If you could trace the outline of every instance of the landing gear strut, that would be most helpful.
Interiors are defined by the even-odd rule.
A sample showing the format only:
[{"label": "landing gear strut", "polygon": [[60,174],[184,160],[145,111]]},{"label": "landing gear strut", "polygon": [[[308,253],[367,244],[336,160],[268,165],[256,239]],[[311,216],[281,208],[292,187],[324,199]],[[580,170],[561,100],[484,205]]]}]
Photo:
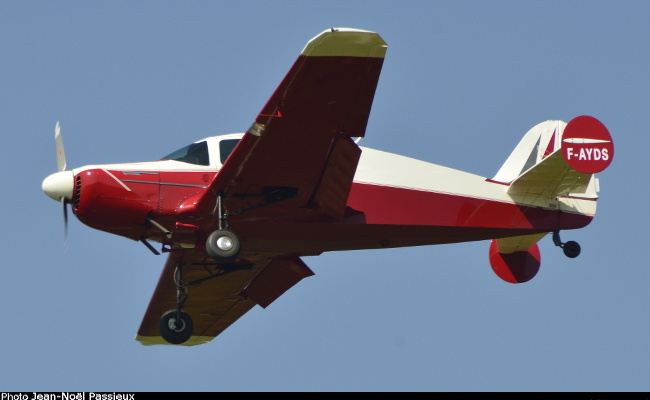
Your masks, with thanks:
[{"label": "landing gear strut", "polygon": [[217,210],[219,221],[219,228],[210,234],[206,241],[206,250],[209,256],[218,262],[230,262],[235,260],[239,254],[241,246],[240,240],[235,233],[228,229],[226,214],[223,212],[222,197],[220,194],[217,199]]},{"label": "landing gear strut", "polygon": [[[296,196],[299,188],[293,187],[275,186],[263,187],[259,194],[232,194],[232,197],[237,197],[244,201],[249,206],[227,213],[223,208],[223,194],[218,194],[215,213],[218,217],[218,229],[211,233],[206,240],[206,251],[208,255],[219,263],[229,263],[236,260],[240,252],[241,244],[239,237],[228,228],[227,216],[240,215],[249,211],[290,199]],[[255,204],[249,204],[248,199],[257,198],[259,201]]]},{"label": "landing gear strut", "polygon": [[193,321],[189,315],[181,310],[187,297],[186,286],[182,280],[182,264],[178,263],[174,276],[177,293],[177,307],[164,313],[159,321],[159,332],[163,339],[172,344],[181,344],[187,341],[193,335]]},{"label": "landing gear strut", "polygon": [[560,238],[559,231],[553,231],[553,241],[555,245],[562,248],[565,255],[570,258],[575,258],[580,254],[581,250],[580,245],[574,241],[570,241],[563,243]]},{"label": "landing gear strut", "polygon": [[[179,262],[176,267],[174,274],[174,279],[177,293],[176,308],[165,312],[161,317],[158,325],[160,334],[164,340],[172,344],[181,344],[190,339],[193,333],[193,322],[189,314],[181,310],[188,296],[187,291],[187,286],[200,283],[203,280],[215,277],[220,275],[210,275],[210,277],[189,283],[185,283],[182,279],[182,270],[183,264]],[[206,240],[206,251],[208,255],[219,263],[228,263],[234,261],[238,257],[241,246],[240,240],[236,234],[228,229],[227,222],[227,215],[223,212],[222,195],[218,195],[217,200],[218,229],[211,233]]]}]

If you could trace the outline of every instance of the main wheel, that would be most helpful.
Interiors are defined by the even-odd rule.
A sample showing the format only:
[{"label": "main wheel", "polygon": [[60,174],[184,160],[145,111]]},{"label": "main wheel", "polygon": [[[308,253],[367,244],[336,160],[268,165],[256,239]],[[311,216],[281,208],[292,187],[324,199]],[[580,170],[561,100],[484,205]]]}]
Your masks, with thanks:
[{"label": "main wheel", "polygon": [[209,256],[219,262],[229,262],[235,260],[239,254],[240,250],[240,241],[237,235],[232,231],[225,229],[221,229],[213,232],[208,236],[206,243],[206,250]]},{"label": "main wheel", "polygon": [[164,340],[172,344],[181,344],[187,341],[192,336],[193,330],[193,322],[189,314],[181,311],[180,316],[180,320],[177,321],[177,310],[173,309],[163,314],[159,321],[159,331]]},{"label": "main wheel", "polygon": [[566,256],[570,258],[574,258],[578,256],[580,254],[581,250],[580,246],[577,242],[573,241],[569,241],[563,244],[563,251]]}]

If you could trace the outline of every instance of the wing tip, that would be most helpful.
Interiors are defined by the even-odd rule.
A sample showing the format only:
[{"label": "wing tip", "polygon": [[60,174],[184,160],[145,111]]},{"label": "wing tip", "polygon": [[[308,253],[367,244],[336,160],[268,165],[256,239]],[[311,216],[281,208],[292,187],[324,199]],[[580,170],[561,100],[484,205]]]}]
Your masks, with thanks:
[{"label": "wing tip", "polygon": [[177,345],[172,344],[166,341],[160,336],[150,336],[136,335],[135,340],[146,346],[158,345],[181,346],[193,346],[207,343],[213,340],[215,337],[203,336],[192,336],[189,340],[184,343]]},{"label": "wing tip", "polygon": [[353,28],[338,27],[334,27],[323,31],[309,41],[301,53],[303,56],[342,56],[361,57],[384,58],[387,48],[387,44],[378,33],[372,31]]}]

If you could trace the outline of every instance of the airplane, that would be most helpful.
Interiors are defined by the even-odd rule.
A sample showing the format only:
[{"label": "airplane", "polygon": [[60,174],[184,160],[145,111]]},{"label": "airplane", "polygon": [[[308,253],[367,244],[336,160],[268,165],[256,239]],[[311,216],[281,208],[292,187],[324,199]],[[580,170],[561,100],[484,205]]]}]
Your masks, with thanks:
[{"label": "airplane", "polygon": [[552,119],[535,125],[523,137],[494,177],[489,178],[358,145],[365,132],[388,44],[377,32],[350,28],[330,28],[309,40],[280,84],[245,132],[200,139],[156,161],[83,166],[68,171],[59,122],[55,126],[57,171],[44,179],[41,186],[46,195],[62,203],[67,236],[68,206],[83,225],[140,242],[156,255],[169,253],[135,338],[139,343],[192,346],[210,342],[256,305],[265,308],[304,278],[315,275],[302,258],[335,251],[382,249],[490,240],[489,262],[497,277],[514,284],[530,281],[538,272],[541,262],[538,242],[548,234],[570,259],[579,256],[580,246],[574,241],[562,242],[560,231],[584,228],[594,219],[599,189],[597,174],[609,166],[615,156],[612,138],[606,127],[596,118],[582,114],[567,122]]}]

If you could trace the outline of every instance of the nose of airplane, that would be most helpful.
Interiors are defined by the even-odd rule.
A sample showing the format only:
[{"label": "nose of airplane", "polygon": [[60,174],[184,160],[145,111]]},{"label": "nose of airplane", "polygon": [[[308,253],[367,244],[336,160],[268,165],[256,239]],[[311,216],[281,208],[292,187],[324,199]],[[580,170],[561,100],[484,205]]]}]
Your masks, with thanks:
[{"label": "nose of airplane", "polygon": [[46,195],[55,200],[59,201],[63,198],[70,200],[72,199],[74,186],[74,175],[72,171],[61,171],[50,175],[43,180],[42,184],[42,188]]}]

